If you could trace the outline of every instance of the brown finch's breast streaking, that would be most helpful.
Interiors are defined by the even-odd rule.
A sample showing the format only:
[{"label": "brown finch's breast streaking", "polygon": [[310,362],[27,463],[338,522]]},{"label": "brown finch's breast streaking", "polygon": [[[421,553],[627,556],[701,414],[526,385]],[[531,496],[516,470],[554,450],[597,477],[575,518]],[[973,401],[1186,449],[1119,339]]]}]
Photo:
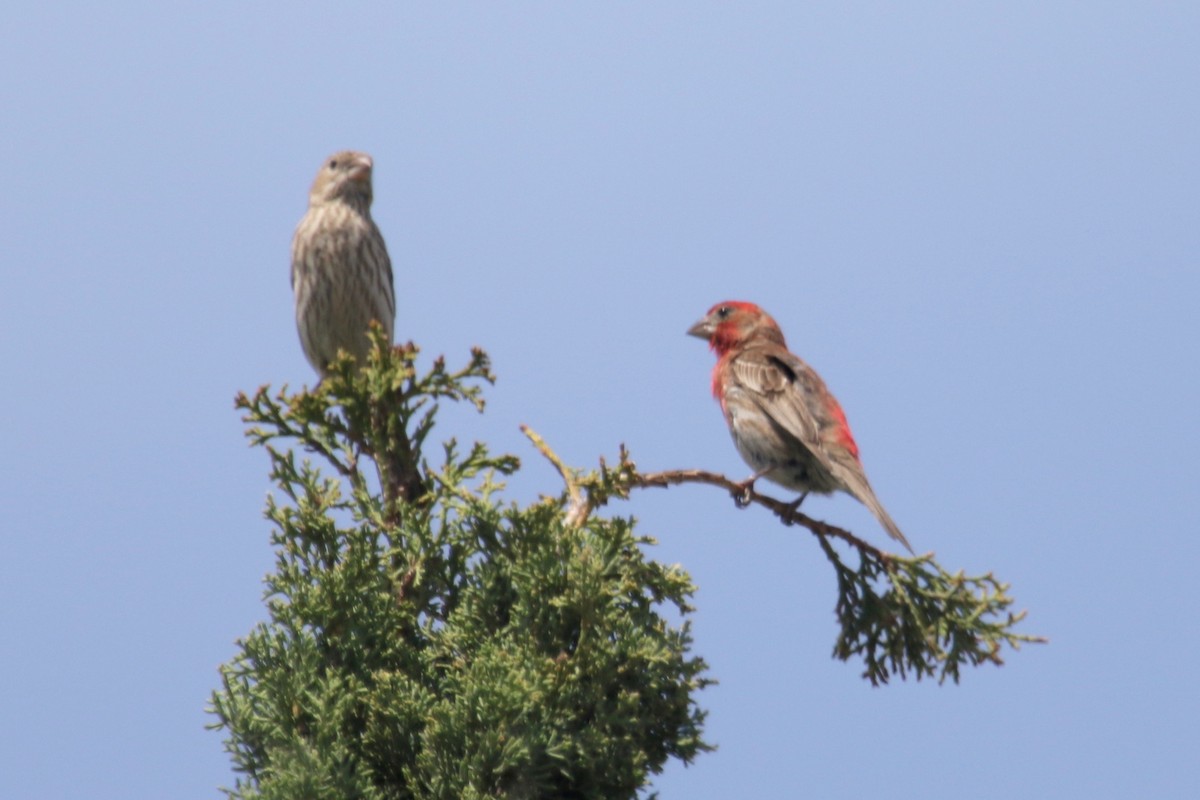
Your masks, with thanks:
[{"label": "brown finch's breast streaking", "polygon": [[395,302],[392,267],[382,235],[370,215],[373,193],[372,180],[373,162],[368,154],[345,150],[326,158],[310,189],[308,210],[297,227],[292,242],[291,282],[295,296],[296,321],[302,347],[309,362],[322,376],[340,348],[351,354],[360,362],[364,362],[369,349],[368,326],[373,319],[382,325],[390,342],[394,334]]},{"label": "brown finch's breast streaking", "polygon": [[759,476],[802,493],[797,505],[809,493],[827,494],[840,490],[853,496],[869,508],[889,534],[911,551],[910,545],[873,492],[859,459],[859,452],[844,413],[817,372],[788,350],[782,331],[770,315],[751,302],[731,301],[715,304],[706,315],[688,330],[688,334],[707,340],[719,359],[712,374],[712,392],[719,402],[737,450],[755,473],[745,482],[749,487]]}]

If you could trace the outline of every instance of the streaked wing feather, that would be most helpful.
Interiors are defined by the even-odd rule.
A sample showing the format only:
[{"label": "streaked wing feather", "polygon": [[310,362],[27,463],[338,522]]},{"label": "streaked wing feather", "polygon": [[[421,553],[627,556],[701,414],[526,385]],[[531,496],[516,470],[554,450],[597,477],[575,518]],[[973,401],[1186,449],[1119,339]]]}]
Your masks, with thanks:
[{"label": "streaked wing feather", "polygon": [[733,360],[730,366],[736,379],[751,393],[762,410],[783,429],[794,437],[827,469],[831,469],[832,465],[819,446],[819,425],[809,410],[796,379],[798,373],[797,366],[771,354],[751,351]]}]

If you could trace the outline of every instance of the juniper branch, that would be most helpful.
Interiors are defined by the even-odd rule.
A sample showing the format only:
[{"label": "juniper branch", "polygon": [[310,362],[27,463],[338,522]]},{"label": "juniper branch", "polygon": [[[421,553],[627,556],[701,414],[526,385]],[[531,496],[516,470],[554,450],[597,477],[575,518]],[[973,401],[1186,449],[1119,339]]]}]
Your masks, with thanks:
[{"label": "juniper branch", "polygon": [[[623,445],[615,467],[610,467],[602,457],[599,470],[584,474],[565,468],[539,436],[526,432],[563,474],[569,488],[563,502],[572,501],[581,488],[587,497],[581,519],[613,498],[628,499],[632,489],[661,488],[692,483],[716,486],[729,492],[740,509],[756,504],[770,510],[784,525],[800,525],[813,533],[835,571],[839,591],[835,612],[841,628],[832,655],[844,661],[858,655],[866,665],[862,676],[875,685],[886,683],[892,675],[946,678],[959,682],[961,665],[1002,664],[1001,651],[1005,645],[1015,650],[1023,643],[1045,643],[1045,638],[1015,632],[1014,628],[1026,615],[1009,611],[1014,601],[1007,593],[1010,587],[989,573],[972,577],[949,573],[934,560],[934,553],[911,557],[888,553],[848,531],[802,514],[794,504],[758,492],[717,473],[694,469],[639,473]],[[833,543],[845,543],[858,554],[858,568],[848,565]]]}]

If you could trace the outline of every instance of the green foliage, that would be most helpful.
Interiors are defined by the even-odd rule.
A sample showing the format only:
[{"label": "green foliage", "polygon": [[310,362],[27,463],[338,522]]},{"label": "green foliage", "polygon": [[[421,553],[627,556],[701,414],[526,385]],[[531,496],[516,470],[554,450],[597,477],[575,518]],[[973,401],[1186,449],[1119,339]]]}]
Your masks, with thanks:
[{"label": "green foliage", "polygon": [[[464,369],[451,373],[440,359],[419,376],[415,348],[377,347],[363,370],[344,358],[313,392],[239,395],[252,442],[266,448],[282,498],[267,501],[277,568],[265,579],[269,619],[240,641],[240,653],[221,670],[223,684],[210,703],[240,777],[229,795],[239,798],[617,798],[638,796],[670,757],[688,761],[708,748],[700,736],[704,717],[694,694],[706,685],[704,661],[690,654],[691,579],[682,570],[649,560],[629,518],[569,520],[563,503],[547,500],[525,507],[501,502],[502,477],[519,469],[516,457],[491,455],[481,443],[462,453],[453,439],[443,444],[436,466],[423,457],[441,400],[468,401],[482,409],[481,383],[493,381],[486,356],[478,350]],[[295,442],[338,473],[332,477],[281,444]]]},{"label": "green foliage", "polygon": [[935,675],[941,683],[948,677],[958,683],[963,665],[1002,664],[1001,652],[1004,645],[1018,650],[1021,644],[1045,642],[1039,637],[1018,633],[1013,629],[1026,615],[1009,611],[1014,601],[1007,593],[1009,587],[990,574],[967,578],[961,571],[952,575],[934,561],[932,555],[910,558],[884,554],[873,548],[858,548],[858,569],[847,565],[826,534],[817,534],[822,547],[837,572],[839,596],[835,610],[841,627],[833,652],[841,661],[860,656],[866,665],[862,675],[874,684],[886,683],[893,673],[905,678],[910,671],[919,679]]}]

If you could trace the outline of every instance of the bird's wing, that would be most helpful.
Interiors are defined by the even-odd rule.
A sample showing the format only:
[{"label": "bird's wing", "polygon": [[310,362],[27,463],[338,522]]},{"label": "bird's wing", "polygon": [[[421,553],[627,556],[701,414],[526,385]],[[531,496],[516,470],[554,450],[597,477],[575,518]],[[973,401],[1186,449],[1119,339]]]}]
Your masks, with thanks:
[{"label": "bird's wing", "polygon": [[393,269],[390,257],[383,242],[383,237],[378,227],[372,218],[371,224],[373,236],[381,243],[382,256],[382,260],[386,268],[384,271],[387,279],[387,291],[389,296],[393,298],[393,312],[394,310],[394,282]]},{"label": "bird's wing", "polygon": [[777,353],[770,350],[750,350],[733,359],[730,364],[733,376],[753,397],[755,401],[771,419],[812,453],[813,457],[829,471],[833,466],[820,445],[820,425],[810,409],[806,394],[811,391],[810,382],[821,380],[804,362],[785,350]]}]

